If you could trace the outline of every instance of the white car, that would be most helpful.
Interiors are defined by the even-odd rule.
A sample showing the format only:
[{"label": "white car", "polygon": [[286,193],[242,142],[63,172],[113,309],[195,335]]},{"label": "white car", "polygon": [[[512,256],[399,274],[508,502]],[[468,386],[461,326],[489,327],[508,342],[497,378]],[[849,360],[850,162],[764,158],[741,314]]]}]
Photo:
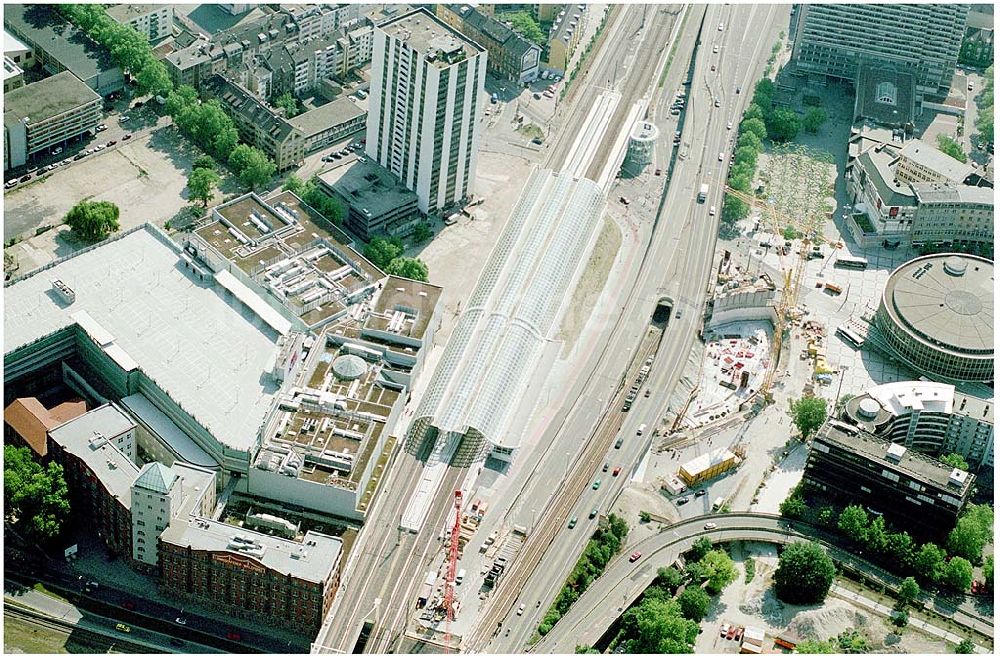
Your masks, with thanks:
[{"label": "white car", "polygon": [[717,54],[719,51],[719,47],[718,45],[714,45],[713,48],[713,54]]},{"label": "white car", "polygon": [[718,156],[718,160],[721,162],[725,161],[724,160],[724,152],[720,152]]},{"label": "white car", "polygon": [[520,616],[522,615],[525,609],[525,604],[521,603],[518,608],[517,611],[517,615]]},{"label": "white car", "polygon": [[733,122],[731,121],[727,123],[727,130],[732,130],[733,126]]},{"label": "white car", "polygon": [[709,210],[709,214],[710,216],[714,216],[716,213],[716,208],[713,204],[713,206],[711,206]]},{"label": "white car", "polygon": [[720,32],[724,30],[724,23],[720,22],[718,26],[718,31],[720,31]]},{"label": "white car", "polygon": [[712,530],[716,528],[717,527],[716,523],[712,522],[711,522],[704,524],[704,529],[707,530]]}]

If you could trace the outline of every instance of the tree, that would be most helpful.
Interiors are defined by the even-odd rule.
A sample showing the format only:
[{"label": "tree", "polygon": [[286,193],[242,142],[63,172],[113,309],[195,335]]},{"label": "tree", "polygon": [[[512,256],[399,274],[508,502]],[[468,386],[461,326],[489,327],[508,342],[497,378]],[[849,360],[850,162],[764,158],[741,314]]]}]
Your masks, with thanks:
[{"label": "tree", "polygon": [[849,653],[866,653],[871,649],[868,641],[862,633],[856,629],[852,628],[843,632],[836,638],[842,652]]},{"label": "tree", "polygon": [[755,135],[762,143],[768,134],[766,125],[762,118],[751,118],[749,119],[745,119],[740,125],[740,129],[741,133],[749,133]]},{"label": "tree", "polygon": [[758,153],[758,151],[750,146],[745,146],[743,147],[739,147],[734,153],[734,162],[747,164],[756,169]]},{"label": "tree", "polygon": [[216,160],[207,154],[202,154],[195,159],[192,165],[192,169],[202,169],[215,170],[217,166]]},{"label": "tree", "polygon": [[915,603],[919,597],[920,593],[920,588],[914,577],[908,577],[900,583],[897,595],[897,601],[902,607],[906,607]]},{"label": "tree", "polygon": [[638,606],[630,608],[629,612],[634,612],[633,616],[635,635],[626,642],[626,650],[630,653],[656,653],[660,654],[679,653],[690,653],[698,632],[698,624],[685,618],[677,601],[672,599],[667,601],[644,599]]},{"label": "tree", "polygon": [[925,543],[919,549],[914,558],[914,569],[919,577],[927,583],[931,583],[938,582],[944,567],[944,562],[946,553],[934,543]]},{"label": "tree", "polygon": [[92,242],[103,240],[111,233],[119,229],[119,208],[113,203],[106,201],[84,201],[77,204],[66,214],[64,221],[78,235],[85,241]]},{"label": "tree", "polygon": [[712,550],[712,542],[706,537],[700,537],[692,546],[686,555],[689,562],[699,562],[706,554]]},{"label": "tree", "polygon": [[986,588],[991,592],[993,591],[993,570],[994,560],[993,555],[989,555],[985,560],[983,566],[983,570]]},{"label": "tree", "polygon": [[169,93],[172,88],[172,83],[166,68],[162,61],[151,59],[144,64],[136,76],[136,82],[138,86],[140,94],[148,94],[162,96]]},{"label": "tree", "polygon": [[183,85],[174,89],[166,98],[165,109],[168,114],[176,121],[184,110],[198,103],[198,95],[196,90],[192,87],[188,85]]},{"label": "tree", "polygon": [[300,196],[301,198],[300,192],[305,184],[300,177],[294,174],[290,174],[286,179],[282,189],[285,191],[290,191]]},{"label": "tree", "polygon": [[790,109],[778,107],[765,116],[765,122],[768,137],[773,141],[778,142],[786,142],[794,139],[800,130],[801,124],[797,114]]},{"label": "tree", "polygon": [[820,508],[817,514],[817,522],[823,526],[832,526],[836,519],[834,508],[830,506],[825,506]]},{"label": "tree", "polygon": [[804,500],[798,493],[794,492],[780,504],[779,510],[782,516],[794,519],[802,519],[808,509]]},{"label": "tree", "polygon": [[819,129],[827,119],[827,114],[824,109],[817,107],[809,107],[806,111],[802,121],[802,125],[805,130],[810,133],[817,133]]},{"label": "tree", "polygon": [[744,148],[751,148],[759,154],[763,148],[763,142],[755,133],[747,132],[741,132],[736,144],[737,149]]},{"label": "tree", "polygon": [[947,540],[947,547],[952,554],[969,560],[978,562],[982,555],[983,548],[988,541],[986,534],[976,519],[967,514],[960,517],[954,528],[949,534]]},{"label": "tree", "polygon": [[813,640],[804,640],[797,645],[795,651],[799,654],[837,654],[841,652],[834,637],[827,641]]},{"label": "tree", "polygon": [[528,12],[520,11],[504,15],[503,18],[510,23],[512,29],[520,34],[526,39],[538,45],[544,45],[545,41],[545,36],[540,27],[533,17]]},{"label": "tree", "polygon": [[274,162],[267,158],[266,154],[258,148],[242,144],[234,148],[229,157],[229,161],[240,181],[250,188],[254,189],[268,182],[273,175],[276,169]]},{"label": "tree", "polygon": [[993,67],[992,65],[986,69],[985,78],[986,81],[982,90],[976,98],[978,108],[978,112],[975,124],[979,134],[980,141],[993,142],[994,138],[994,90]]},{"label": "tree", "polygon": [[422,243],[433,237],[433,232],[426,222],[421,222],[416,225],[413,234],[413,240],[417,243]]},{"label": "tree", "polygon": [[792,403],[791,410],[794,422],[804,441],[823,425],[827,417],[827,404],[824,398],[812,396],[805,396]]},{"label": "tree", "polygon": [[375,237],[364,247],[363,252],[364,256],[375,265],[383,270],[388,267],[389,263],[403,254],[403,246],[400,240],[396,237]]},{"label": "tree", "polygon": [[386,269],[387,273],[401,277],[423,282],[429,282],[429,271],[427,265],[421,259],[406,257],[397,257],[389,263]]},{"label": "tree", "polygon": [[891,620],[894,626],[898,628],[904,628],[908,623],[908,612],[904,610],[898,610],[893,612],[891,616]]},{"label": "tree", "polygon": [[967,507],[963,517],[972,520],[979,529],[986,542],[991,542],[993,539],[993,530],[994,512],[992,507],[986,503],[981,505],[971,505]]},{"label": "tree", "polygon": [[70,511],[67,486],[63,474],[63,467],[52,461],[44,467],[34,460],[30,448],[4,445],[4,484],[5,518],[18,532],[31,539],[46,544],[59,536]]},{"label": "tree", "polygon": [[737,578],[738,572],[731,558],[723,550],[711,550],[699,561],[702,569],[702,578],[708,580],[707,590],[712,593],[719,593]]},{"label": "tree", "polygon": [[600,654],[600,651],[591,646],[585,645],[577,645],[575,649],[575,654]]},{"label": "tree", "polygon": [[937,139],[938,149],[949,156],[963,163],[967,163],[967,157],[959,143],[949,136],[942,134],[938,134]]},{"label": "tree", "polygon": [[774,574],[775,593],[780,600],[793,604],[813,604],[822,602],[826,597],[836,572],[833,562],[820,545],[814,542],[797,542],[787,546],[780,556],[778,567]]},{"label": "tree", "polygon": [[867,531],[867,545],[869,550],[877,555],[882,555],[887,551],[889,540],[889,534],[883,516],[879,515],[874,517],[871,522]]},{"label": "tree", "polygon": [[886,551],[888,555],[894,559],[896,563],[900,568],[907,569],[913,567],[916,550],[915,544],[912,538],[906,532],[897,532],[888,535]]},{"label": "tree", "polygon": [[214,189],[220,183],[221,179],[217,173],[211,169],[199,168],[193,170],[188,179],[187,184],[189,191],[189,198],[202,201],[205,208],[214,196]]},{"label": "tree", "polygon": [[967,592],[970,588],[973,577],[973,571],[971,563],[963,557],[953,557],[944,567],[941,577],[941,583],[945,586],[957,592],[962,593]]},{"label": "tree", "polygon": [[657,575],[657,583],[666,589],[672,594],[685,582],[685,576],[676,568],[672,566],[658,568]]},{"label": "tree", "polygon": [[971,654],[975,653],[975,647],[971,639],[965,639],[957,645],[953,651],[957,654]]},{"label": "tree", "polygon": [[700,622],[707,614],[711,601],[709,596],[700,586],[692,585],[684,590],[682,594],[677,598],[678,603],[685,618]]},{"label": "tree", "polygon": [[722,216],[723,222],[730,224],[742,219],[746,217],[749,213],[750,207],[743,201],[727,193],[724,198],[724,204]]},{"label": "tree", "polygon": [[756,83],[754,88],[753,103],[757,104],[761,109],[765,111],[771,108],[776,90],[775,83],[766,77],[761,79]]},{"label": "tree", "polygon": [[758,119],[763,121],[764,113],[760,105],[752,101],[744,113],[743,118],[744,120],[751,119]]},{"label": "tree", "polygon": [[955,468],[965,471],[969,469],[969,465],[961,454],[955,453],[951,453],[940,458],[941,462],[942,462]]},{"label": "tree", "polygon": [[276,97],[272,101],[273,106],[283,109],[285,112],[285,116],[289,118],[293,117],[300,113],[298,102],[295,99],[290,92],[284,92],[284,93]]}]

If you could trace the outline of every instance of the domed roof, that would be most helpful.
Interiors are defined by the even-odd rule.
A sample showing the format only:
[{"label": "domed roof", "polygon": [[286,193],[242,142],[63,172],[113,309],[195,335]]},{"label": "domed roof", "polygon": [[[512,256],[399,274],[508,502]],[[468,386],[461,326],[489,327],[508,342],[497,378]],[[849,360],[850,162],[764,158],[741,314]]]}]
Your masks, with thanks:
[{"label": "domed roof", "polygon": [[361,357],[353,355],[343,355],[336,358],[331,366],[336,377],[342,380],[353,380],[362,376],[367,371],[367,364]]}]

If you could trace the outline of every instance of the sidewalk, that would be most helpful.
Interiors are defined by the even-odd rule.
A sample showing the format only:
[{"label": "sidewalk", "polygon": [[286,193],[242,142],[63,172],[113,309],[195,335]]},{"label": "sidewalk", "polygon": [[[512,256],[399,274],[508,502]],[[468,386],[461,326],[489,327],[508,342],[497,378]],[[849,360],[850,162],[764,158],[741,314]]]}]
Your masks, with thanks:
[{"label": "sidewalk", "polygon": [[[890,607],[883,605],[843,587],[835,584],[830,589],[831,594],[853,604],[888,618],[894,610]],[[908,627],[912,627],[931,635],[948,641],[957,645],[965,639],[954,633],[946,631],[919,618],[911,615],[909,618]],[[975,653],[992,654],[992,651],[974,644]]]}]

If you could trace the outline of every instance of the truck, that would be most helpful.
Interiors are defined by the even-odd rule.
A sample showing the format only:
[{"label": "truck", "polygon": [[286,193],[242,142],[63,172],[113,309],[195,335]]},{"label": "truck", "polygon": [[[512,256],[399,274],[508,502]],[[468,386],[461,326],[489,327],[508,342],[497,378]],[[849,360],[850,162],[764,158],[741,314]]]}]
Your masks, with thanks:
[{"label": "truck", "polygon": [[702,183],[699,189],[697,200],[699,202],[703,202],[706,200],[709,188],[707,183]]}]

